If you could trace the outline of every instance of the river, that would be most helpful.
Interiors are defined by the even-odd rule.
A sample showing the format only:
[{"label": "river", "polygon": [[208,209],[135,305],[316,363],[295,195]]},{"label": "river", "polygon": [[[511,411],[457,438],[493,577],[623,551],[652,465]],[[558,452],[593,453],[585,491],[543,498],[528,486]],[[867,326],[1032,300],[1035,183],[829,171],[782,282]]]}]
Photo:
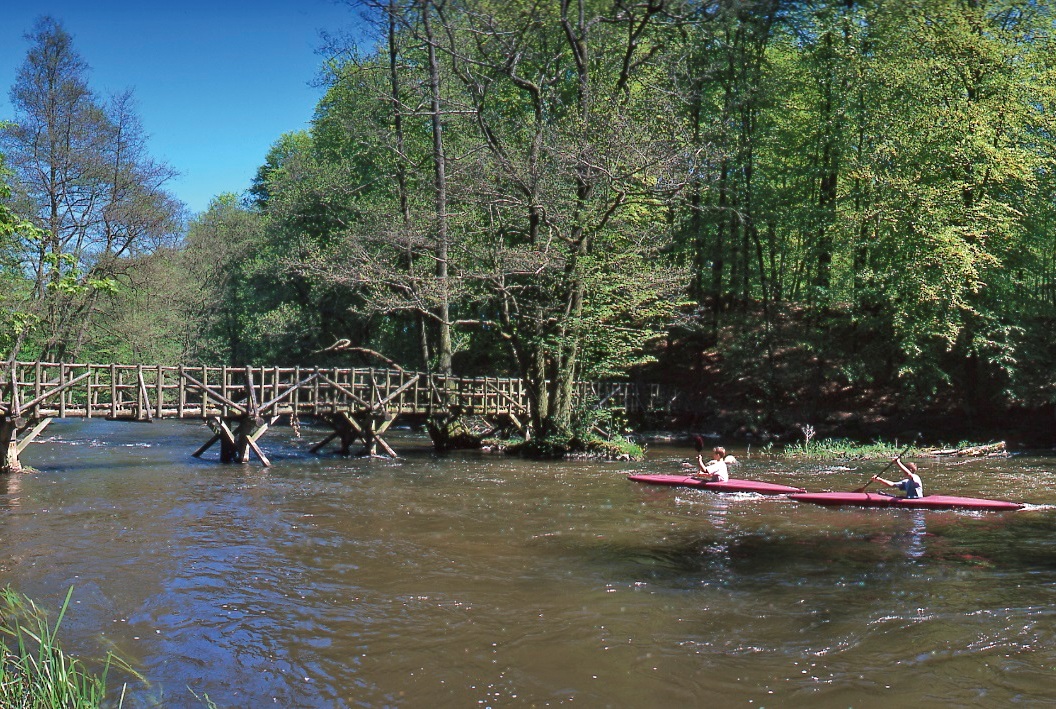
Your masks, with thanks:
[{"label": "river", "polygon": [[[640,707],[673,706],[778,707],[1006,706],[1056,704],[1056,456],[941,461],[918,459],[927,492],[1031,501],[1028,509],[1009,513],[935,512],[818,507],[779,498],[633,484],[626,474],[672,472],[695,452],[687,446],[651,446],[645,462],[532,462],[474,451],[437,456],[422,438],[405,432],[391,437],[401,460],[346,458],[307,452],[323,433],[276,428],[260,439],[274,466],[218,464],[213,450],[200,461],[190,455],[211,434],[204,426],[183,422],[133,423],[57,421],[21,457],[38,472],[0,478],[0,582],[55,610],[72,585],[73,600],[59,636],[65,648],[90,659],[114,650],[147,678],[130,684],[125,707],[329,707]],[[849,490],[861,486],[885,462],[809,463],[736,450],[735,476],[825,490]]]}]

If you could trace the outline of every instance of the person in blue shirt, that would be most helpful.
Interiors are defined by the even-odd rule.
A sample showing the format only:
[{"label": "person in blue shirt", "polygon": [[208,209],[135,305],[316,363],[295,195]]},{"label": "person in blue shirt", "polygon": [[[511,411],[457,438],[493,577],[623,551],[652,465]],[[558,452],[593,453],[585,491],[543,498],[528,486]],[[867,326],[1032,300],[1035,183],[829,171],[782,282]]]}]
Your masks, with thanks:
[{"label": "person in blue shirt", "polygon": [[903,463],[899,458],[895,458],[893,462],[902,470],[905,476],[903,480],[896,482],[890,481],[875,475],[871,478],[889,487],[896,487],[904,491],[906,499],[911,499],[923,497],[923,489],[921,480],[917,473],[917,466],[913,463]]}]

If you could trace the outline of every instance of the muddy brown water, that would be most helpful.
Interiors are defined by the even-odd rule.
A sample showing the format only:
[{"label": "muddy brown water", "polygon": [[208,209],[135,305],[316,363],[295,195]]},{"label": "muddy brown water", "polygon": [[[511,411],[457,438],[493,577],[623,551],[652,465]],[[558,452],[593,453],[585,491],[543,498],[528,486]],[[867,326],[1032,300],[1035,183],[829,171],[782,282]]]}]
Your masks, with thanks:
[{"label": "muddy brown water", "polygon": [[[200,425],[174,422],[143,424],[57,421],[22,457],[39,472],[0,478],[0,581],[54,610],[72,585],[73,603],[59,635],[66,648],[88,659],[115,650],[147,679],[130,684],[125,706],[220,707],[648,707],[663,706],[786,707],[997,706],[1056,704],[1056,458],[1043,456],[944,462],[920,460],[927,492],[1030,501],[1030,508],[1012,514],[818,508],[779,497],[722,494],[630,483],[626,474],[672,472],[694,452],[682,446],[652,446],[644,463],[532,462],[475,452],[439,456],[409,432],[394,437],[400,461],[314,456],[307,449],[322,433],[274,429],[261,440],[275,466],[225,465],[189,456],[210,433]],[[742,449],[734,475],[828,491],[860,487],[883,463],[820,464],[762,457]]]}]

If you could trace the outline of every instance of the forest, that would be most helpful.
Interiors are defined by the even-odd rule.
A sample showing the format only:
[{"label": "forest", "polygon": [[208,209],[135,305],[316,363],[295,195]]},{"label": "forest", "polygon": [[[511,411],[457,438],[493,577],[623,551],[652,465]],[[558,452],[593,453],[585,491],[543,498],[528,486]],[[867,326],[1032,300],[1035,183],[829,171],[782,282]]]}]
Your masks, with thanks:
[{"label": "forest", "polygon": [[696,408],[689,426],[741,436],[794,433],[800,425],[869,439],[903,416],[944,417],[960,426],[1023,420],[1056,432],[1056,60],[1053,7],[1044,0],[360,0],[348,8],[371,27],[372,45],[361,47],[336,32],[325,37],[321,73],[326,86],[309,128],[277,135],[251,184],[216,196],[207,210],[191,216],[168,190],[174,170],[152,157],[130,93],[101,97],[62,20],[44,17],[34,26],[0,131],[0,348],[7,360],[176,364],[395,366],[431,372],[521,377],[531,392],[533,429],[542,436],[563,435],[585,415],[572,393],[577,380],[621,379],[677,385]]}]

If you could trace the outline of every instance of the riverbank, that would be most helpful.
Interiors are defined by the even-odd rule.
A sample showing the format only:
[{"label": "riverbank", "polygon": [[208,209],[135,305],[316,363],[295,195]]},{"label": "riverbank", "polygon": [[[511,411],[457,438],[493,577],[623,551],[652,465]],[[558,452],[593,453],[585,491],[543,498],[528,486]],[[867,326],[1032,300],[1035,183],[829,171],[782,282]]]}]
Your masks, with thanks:
[{"label": "riverbank", "polygon": [[986,373],[981,365],[962,368],[964,373],[939,381],[911,377],[898,368],[888,337],[858,329],[852,321],[831,314],[832,329],[825,337],[810,337],[819,330],[805,313],[785,312],[776,317],[767,336],[759,314],[723,314],[727,323],[711,336],[701,324],[660,344],[652,353],[657,362],[638,373],[642,381],[658,382],[681,392],[676,408],[681,414],[642,423],[642,428],[713,435],[730,444],[786,444],[803,440],[807,429],[818,438],[844,438],[859,442],[920,440],[925,446],[953,446],[965,442],[1006,442],[1011,450],[1056,451],[1056,396],[1043,368],[1019,377],[1014,387],[999,373]]},{"label": "riverbank", "polygon": [[844,408],[799,410],[789,407],[780,414],[769,416],[764,412],[733,406],[720,408],[706,415],[671,418],[663,429],[643,431],[640,438],[646,442],[692,442],[692,434],[705,435],[719,444],[785,447],[803,443],[809,433],[812,439],[844,439],[863,444],[877,441],[908,442],[917,439],[921,445],[933,448],[953,448],[1004,442],[1010,452],[1056,453],[1056,417],[1052,410],[1005,410],[983,417],[973,417],[957,411],[925,410],[887,414],[855,411]]}]

